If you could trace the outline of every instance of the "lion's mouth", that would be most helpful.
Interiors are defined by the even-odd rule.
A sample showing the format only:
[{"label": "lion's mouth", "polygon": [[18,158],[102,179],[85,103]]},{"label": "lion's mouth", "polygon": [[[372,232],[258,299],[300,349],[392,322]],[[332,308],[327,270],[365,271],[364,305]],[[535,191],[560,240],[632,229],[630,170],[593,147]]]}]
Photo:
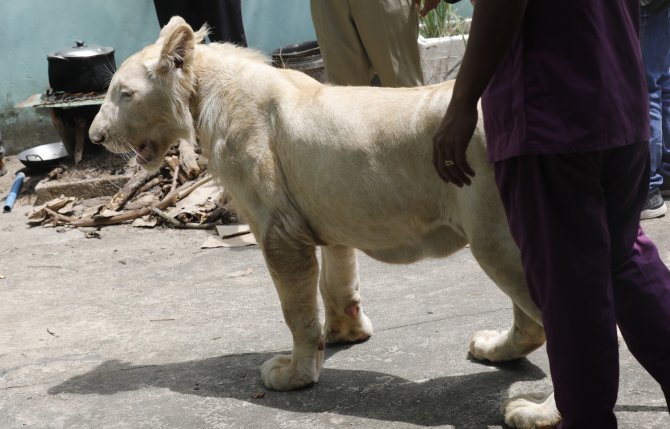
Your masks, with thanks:
[{"label": "lion's mouth", "polygon": [[156,146],[155,142],[151,140],[147,140],[138,147],[136,149],[137,160],[140,165],[145,166],[151,164],[153,160],[156,155]]}]

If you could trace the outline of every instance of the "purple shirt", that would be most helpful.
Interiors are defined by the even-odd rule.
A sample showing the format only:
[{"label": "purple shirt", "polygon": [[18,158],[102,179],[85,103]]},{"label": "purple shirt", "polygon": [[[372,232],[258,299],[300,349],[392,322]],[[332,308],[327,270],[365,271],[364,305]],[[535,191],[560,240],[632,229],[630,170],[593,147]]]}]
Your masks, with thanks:
[{"label": "purple shirt", "polygon": [[568,153],[601,150],[648,140],[650,127],[648,108],[647,88],[643,72],[638,36],[639,32],[639,0],[529,0],[522,28],[511,49],[504,57],[482,98],[483,115],[490,161],[497,161],[524,154]]}]

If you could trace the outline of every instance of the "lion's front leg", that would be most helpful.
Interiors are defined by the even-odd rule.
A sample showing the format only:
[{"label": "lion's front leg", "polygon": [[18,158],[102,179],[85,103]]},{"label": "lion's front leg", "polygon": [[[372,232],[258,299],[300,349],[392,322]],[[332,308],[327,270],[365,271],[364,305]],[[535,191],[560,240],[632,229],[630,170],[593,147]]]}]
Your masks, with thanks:
[{"label": "lion's front leg", "polygon": [[284,391],[307,387],[317,382],[324,360],[324,351],[325,345],[318,313],[317,292],[318,267],[314,247],[297,243],[288,244],[280,238],[276,239],[271,235],[262,242],[263,251],[280,299],[284,317],[293,337],[293,349],[291,355],[278,355],[264,362],[261,367],[261,374],[264,385],[270,389]]},{"label": "lion's front leg", "polygon": [[524,357],[534,350],[540,347],[545,341],[544,329],[524,312],[520,307],[515,304],[513,305],[514,322],[511,329],[503,332],[488,330],[475,332],[472,336],[469,349],[470,355],[476,359],[486,361],[495,362],[508,361]]},{"label": "lion's front leg", "polygon": [[372,325],[368,317],[364,314],[359,291],[359,279],[355,249],[342,246],[328,246],[322,248],[322,268],[319,286],[325,309],[325,338],[328,343],[347,343],[363,341],[369,338],[373,332]]}]

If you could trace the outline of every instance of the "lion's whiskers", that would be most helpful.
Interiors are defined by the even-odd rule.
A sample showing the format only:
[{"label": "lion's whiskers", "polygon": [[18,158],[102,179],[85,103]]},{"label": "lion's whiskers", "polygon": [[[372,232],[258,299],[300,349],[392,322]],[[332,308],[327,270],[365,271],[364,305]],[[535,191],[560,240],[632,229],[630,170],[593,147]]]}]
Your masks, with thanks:
[{"label": "lion's whiskers", "polygon": [[107,62],[104,66],[103,72],[105,77],[105,87],[108,87],[115,72],[115,65],[110,62],[112,61],[108,58]]}]

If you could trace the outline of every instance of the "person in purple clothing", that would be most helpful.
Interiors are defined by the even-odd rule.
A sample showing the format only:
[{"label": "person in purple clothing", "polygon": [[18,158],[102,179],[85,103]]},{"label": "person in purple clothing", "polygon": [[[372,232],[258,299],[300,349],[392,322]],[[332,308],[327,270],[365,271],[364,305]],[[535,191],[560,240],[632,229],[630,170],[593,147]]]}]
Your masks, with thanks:
[{"label": "person in purple clothing", "polygon": [[640,213],[646,199],[649,182],[649,116],[647,91],[638,38],[640,13],[639,0],[542,1],[526,0],[476,0],[468,44],[453,91],[452,99],[434,139],[434,165],[441,178],[458,186],[468,185],[475,173],[466,160],[466,150],[477,122],[480,95],[490,160],[494,163],[496,180],[514,239],[520,248],[529,291],[542,312],[556,403],[562,417],[561,428],[617,428],[613,410],[617,397],[619,369],[616,323],[633,355],[662,387],[666,400],[670,402],[670,272],[660,258],[656,248],[639,227]]}]

